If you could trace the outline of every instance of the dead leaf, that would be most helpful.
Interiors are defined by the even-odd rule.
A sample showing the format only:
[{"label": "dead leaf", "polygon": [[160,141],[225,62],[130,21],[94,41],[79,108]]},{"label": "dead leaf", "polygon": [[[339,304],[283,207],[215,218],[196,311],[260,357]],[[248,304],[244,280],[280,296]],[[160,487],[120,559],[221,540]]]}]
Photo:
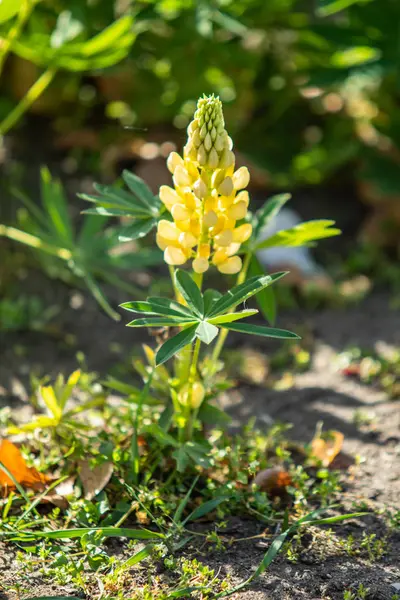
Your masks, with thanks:
[{"label": "dead leaf", "polygon": [[311,456],[321,462],[324,467],[329,466],[341,450],[344,440],[344,436],[341,432],[332,430],[320,436],[314,438],[311,443]]},{"label": "dead leaf", "polygon": [[110,462],[105,462],[92,468],[91,469],[89,460],[83,460],[79,462],[79,473],[83,488],[85,499],[92,500],[96,495],[102,491],[109,481],[113,473],[113,464]]},{"label": "dead leaf", "polygon": [[74,486],[76,478],[75,476],[71,476],[66,479],[60,483],[54,488],[47,493],[41,500],[42,503],[51,503],[63,510],[65,510],[69,507],[68,497],[74,495]]},{"label": "dead leaf", "polygon": [[[28,467],[18,447],[7,439],[3,439],[0,443],[0,461],[8,470],[13,476],[17,482],[23,486],[39,491],[43,490],[46,482],[50,481],[49,477],[39,472],[33,467]],[[14,481],[0,468],[0,488],[11,490],[16,488]]]},{"label": "dead leaf", "polygon": [[256,476],[253,483],[255,483],[262,491],[266,491],[270,496],[282,496],[286,491],[287,486],[291,485],[292,480],[288,472],[283,467],[273,467],[260,471]]}]

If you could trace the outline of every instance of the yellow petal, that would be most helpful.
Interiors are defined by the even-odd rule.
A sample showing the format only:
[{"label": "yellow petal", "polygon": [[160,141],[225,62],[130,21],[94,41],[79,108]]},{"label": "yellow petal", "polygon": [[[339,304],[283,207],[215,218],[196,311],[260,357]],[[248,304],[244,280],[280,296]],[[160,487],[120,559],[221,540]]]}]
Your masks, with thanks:
[{"label": "yellow petal", "polygon": [[247,212],[247,206],[246,202],[242,201],[238,201],[240,202],[236,202],[227,209],[227,214],[228,218],[235,220],[240,220],[244,218],[246,216]]},{"label": "yellow petal", "polygon": [[192,267],[195,273],[203,273],[207,271],[209,267],[209,263],[207,259],[200,257],[197,258],[192,261]]},{"label": "yellow petal", "polygon": [[252,228],[251,224],[246,223],[242,225],[233,230],[233,241],[238,243],[242,243],[248,240],[250,237],[252,233]]},{"label": "yellow petal", "polygon": [[218,234],[215,238],[215,242],[220,246],[228,246],[232,243],[233,239],[233,237],[232,230],[228,229],[227,229]]},{"label": "yellow petal", "polygon": [[240,190],[244,188],[249,184],[250,176],[249,172],[247,168],[247,167],[242,166],[236,171],[235,172],[232,177],[233,183],[233,185],[236,190]]},{"label": "yellow petal", "polygon": [[175,152],[171,152],[168,157],[167,160],[167,167],[172,174],[174,173],[176,167],[179,165],[183,166],[183,160],[179,154]]},{"label": "yellow petal", "polygon": [[233,256],[228,258],[225,262],[218,264],[217,267],[220,272],[224,274],[236,274],[241,270],[242,266],[242,259],[238,256]]},{"label": "yellow petal", "polygon": [[191,186],[191,180],[190,176],[188,172],[183,166],[179,165],[175,168],[173,179],[175,185],[179,187]]},{"label": "yellow petal", "polygon": [[175,203],[180,203],[180,198],[176,191],[168,186],[164,185],[160,187],[159,196],[161,200],[170,212]]},{"label": "yellow petal", "polygon": [[225,177],[225,178],[222,182],[218,187],[218,193],[223,196],[230,196],[232,193],[234,188],[232,178],[230,177]]},{"label": "yellow petal", "polygon": [[203,222],[206,227],[213,227],[217,224],[218,220],[218,217],[216,213],[212,210],[207,212],[204,216]]},{"label": "yellow petal", "polygon": [[165,239],[170,240],[176,241],[179,235],[179,231],[174,224],[169,221],[165,220],[161,220],[158,224],[157,232]]},{"label": "yellow petal", "polygon": [[199,239],[192,234],[192,233],[188,232],[184,232],[180,234],[179,239],[180,244],[185,248],[192,248],[197,244],[198,240]]},{"label": "yellow petal", "polygon": [[198,252],[199,256],[203,258],[207,258],[208,259],[210,255],[210,244],[206,243],[203,243],[199,245]]},{"label": "yellow petal", "polygon": [[178,204],[177,202],[172,208],[171,213],[175,221],[184,221],[190,218],[191,213],[190,212],[187,207],[183,204]]},{"label": "yellow petal", "polygon": [[167,264],[172,265],[181,265],[186,262],[187,258],[183,251],[179,248],[174,247],[169,245],[164,252],[164,259]]}]

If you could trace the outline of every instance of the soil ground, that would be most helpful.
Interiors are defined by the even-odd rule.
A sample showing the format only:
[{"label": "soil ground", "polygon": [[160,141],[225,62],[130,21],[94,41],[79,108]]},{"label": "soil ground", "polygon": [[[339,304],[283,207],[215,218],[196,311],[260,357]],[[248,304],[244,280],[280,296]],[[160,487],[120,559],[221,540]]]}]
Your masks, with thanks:
[{"label": "soil ground", "polygon": [[[244,384],[224,399],[224,407],[232,414],[234,427],[239,427],[255,414],[259,426],[267,428],[276,421],[292,423],[291,437],[302,442],[309,442],[319,421],[323,421],[325,429],[337,429],[345,435],[344,452],[359,457],[359,465],[344,482],[343,502],[349,511],[362,502],[372,511],[400,508],[400,402],[392,400],[382,391],[346,378],[337,371],[336,355],[353,344],[370,350],[378,343],[400,347],[400,313],[390,309],[390,295],[383,291],[375,291],[359,304],[341,309],[295,310],[280,313],[278,325],[297,331],[307,328],[314,336],[311,366],[307,371],[294,376],[294,386],[284,392]],[[59,372],[67,374],[77,368],[76,351],[84,352],[88,369],[104,375],[141,341],[136,333],[111,320],[98,309],[91,297],[74,291],[59,283],[49,284],[38,271],[29,277],[29,293],[40,296],[45,305],[60,305],[56,328],[50,327],[48,333],[36,332],[10,333],[0,337],[0,407],[10,406],[17,421],[29,419],[31,409],[28,403],[30,373],[55,376]],[[249,589],[233,596],[242,600],[343,600],[345,590],[355,590],[361,582],[368,590],[366,598],[370,600],[392,600],[396,592],[400,595],[400,530],[387,531],[383,517],[371,515],[362,519],[334,526],[335,535],[340,539],[352,534],[359,539],[364,531],[386,539],[386,554],[378,561],[371,561],[364,556],[351,557],[338,550],[327,534],[316,535],[310,544],[305,540],[295,563],[282,554]],[[10,600],[44,596],[66,595],[85,596],[69,585],[61,586],[45,580],[38,574],[25,575],[16,559],[16,547],[0,544],[0,598]],[[222,575],[229,574],[233,585],[248,577],[262,559],[269,543],[259,540],[251,540],[227,546],[227,550],[195,555]],[[302,201],[304,218],[336,217],[331,210],[336,210],[343,218],[339,225],[350,225],[345,244],[352,240],[352,226],[359,223],[362,211],[356,203],[349,203],[346,195],[333,190],[323,202],[306,192]],[[43,140],[39,147],[23,137],[25,148],[35,149],[29,160],[24,156],[28,169],[27,182],[37,181],[37,164],[46,163],[51,155],[55,167],[60,158],[47,151]],[[249,537],[262,531],[264,524],[235,516],[230,520],[224,534],[234,537]],[[361,428],[354,421],[355,410],[367,413],[373,418],[373,426]],[[132,591],[146,580],[145,569],[140,566],[132,572]],[[278,349],[278,342],[261,343],[255,338],[252,345],[267,353]],[[229,347],[243,348],[243,337],[230,335]],[[114,305],[131,298],[113,292],[108,296]],[[113,542],[109,552],[122,553],[124,548]]]},{"label": "soil ground", "polygon": [[[234,428],[256,415],[259,426],[266,428],[276,421],[293,423],[292,438],[308,443],[314,434],[317,423],[322,420],[326,429],[337,429],[345,435],[344,452],[359,457],[360,464],[344,482],[344,504],[350,512],[363,501],[370,510],[400,509],[400,402],[390,400],[384,392],[344,377],[337,371],[336,354],[352,345],[371,349],[378,343],[393,346],[400,346],[400,313],[389,309],[390,296],[383,292],[375,292],[358,305],[346,309],[294,310],[281,314],[278,325],[311,331],[315,340],[310,368],[305,372],[295,375],[294,386],[284,392],[251,385],[242,385],[222,401],[232,416]],[[6,334],[1,341],[2,358],[0,368],[1,406],[10,405],[19,419],[28,419],[30,410],[27,400],[28,374],[32,369],[44,373],[71,372],[76,366],[76,348],[86,353],[88,368],[103,374],[121,358],[115,354],[115,344],[122,351],[131,349],[134,342],[131,331],[100,313],[90,297],[85,296],[82,308],[74,309],[69,306],[70,291],[62,283],[47,287],[46,295],[63,306],[60,330],[53,336],[40,333]],[[387,538],[385,555],[378,561],[372,562],[365,557],[349,557],[322,535],[308,547],[306,542],[296,562],[291,562],[281,555],[251,588],[235,595],[243,600],[282,599],[290,600],[326,598],[341,600],[346,589],[356,589],[361,582],[369,590],[367,598],[371,600],[391,599],[396,591],[392,584],[400,584],[400,531],[388,532],[381,517],[371,515],[358,521],[334,526],[335,535],[339,538],[352,534],[357,538],[364,532]],[[209,552],[198,557],[222,575],[230,575],[232,583],[238,583],[256,568],[266,550],[267,543],[258,539],[228,546],[226,550]],[[20,597],[76,593],[80,591],[19,574],[21,567],[15,560],[15,548],[2,545],[0,552],[0,580],[3,586],[11,586],[18,582],[21,587]],[[249,537],[264,530],[262,523],[236,517],[231,519],[224,534],[234,537]],[[373,426],[361,428],[353,422],[356,409],[373,417]],[[277,349],[277,343],[260,344],[256,341],[255,346],[268,353]],[[228,346],[242,348],[243,338],[231,335]],[[14,592],[3,592],[2,598],[13,599],[17,597]],[[136,586],[140,581],[141,568],[133,575]],[[72,347],[66,343],[65,335],[76,343]],[[35,286],[42,290],[39,274]]]}]

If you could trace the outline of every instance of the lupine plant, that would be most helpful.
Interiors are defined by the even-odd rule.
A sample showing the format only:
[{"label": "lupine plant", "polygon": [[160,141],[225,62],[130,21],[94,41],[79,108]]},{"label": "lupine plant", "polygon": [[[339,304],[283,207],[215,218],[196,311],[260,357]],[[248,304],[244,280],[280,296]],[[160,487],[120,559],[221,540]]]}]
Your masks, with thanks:
[{"label": "lupine plant", "polygon": [[[142,372],[147,385],[137,401],[144,403],[150,388],[169,393],[170,402],[161,418],[162,425],[151,430],[165,444],[176,446],[174,455],[181,471],[190,459],[197,460],[207,450],[200,436],[201,421],[210,419],[215,423],[221,415],[210,402],[224,385],[217,373],[221,370],[220,355],[229,331],[282,339],[297,339],[296,333],[246,321],[259,311],[241,305],[255,295],[262,313],[272,322],[274,318],[273,297],[268,288],[286,273],[265,274],[256,257],[257,249],[281,245],[302,245],[321,238],[337,235],[339,231],[331,227],[333,221],[312,221],[278,233],[265,240],[262,235],[263,229],[290,197],[286,194],[273,197],[254,215],[249,210],[249,194],[246,190],[250,177],[247,167],[236,168],[232,140],[226,132],[221,101],[213,96],[200,98],[193,119],[188,128],[188,139],[181,156],[174,151],[168,156],[167,165],[173,179],[173,187],[162,186],[156,199],[142,181],[130,172],[122,174],[132,194],[114,187],[100,188],[100,196],[84,196],[96,205],[90,212],[101,215],[128,216],[133,219],[132,226],[125,229],[134,237],[142,237],[156,227],[156,240],[169,267],[175,298],[148,297],[146,301],[130,301],[120,305],[139,316],[128,323],[128,327],[167,328],[168,338],[154,351],[147,349],[150,366]],[[215,269],[223,275],[236,276],[236,283],[224,293],[204,287],[204,274]],[[163,364],[174,358],[171,372]],[[177,440],[168,434],[169,430],[178,431]],[[196,435],[203,445],[193,442]],[[204,352],[213,344],[211,353]]]}]

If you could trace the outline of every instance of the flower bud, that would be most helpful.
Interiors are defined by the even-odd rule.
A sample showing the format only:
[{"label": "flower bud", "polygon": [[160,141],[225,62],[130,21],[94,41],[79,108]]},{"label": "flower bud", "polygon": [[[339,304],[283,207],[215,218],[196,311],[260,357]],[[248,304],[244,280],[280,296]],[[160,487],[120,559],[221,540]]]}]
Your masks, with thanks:
[{"label": "flower bud", "polygon": [[247,167],[243,166],[236,171],[235,172],[232,177],[233,183],[233,185],[236,190],[240,190],[246,187],[249,183],[250,179],[250,175],[248,170]]},{"label": "flower bud", "polygon": [[181,389],[178,394],[178,400],[182,405],[186,406],[190,403],[191,408],[196,409],[200,406],[205,396],[205,392],[204,387],[201,383],[197,381],[192,384],[186,383]]},{"label": "flower bud", "polygon": [[194,193],[199,199],[203,199],[207,196],[208,190],[207,186],[206,185],[202,179],[197,179],[195,183],[193,185],[193,189]]},{"label": "flower bud", "polygon": [[232,178],[230,177],[225,177],[225,178],[219,186],[218,189],[218,193],[223,196],[230,196],[234,190]]},{"label": "flower bud", "polygon": [[180,232],[189,232],[191,223],[190,219],[186,219],[188,220],[180,221],[176,221],[175,225]]},{"label": "flower bud", "polygon": [[195,273],[199,273],[199,274],[203,273],[207,271],[209,267],[209,263],[207,259],[200,257],[197,258],[192,261],[192,267]]},{"label": "flower bud", "polygon": [[219,271],[224,274],[236,274],[241,270],[242,266],[242,259],[238,256],[233,256],[226,259],[226,261],[221,263],[217,265]]},{"label": "flower bud", "polygon": [[248,207],[249,203],[249,194],[246,190],[242,190],[237,194],[235,202],[245,202],[247,207]]},{"label": "flower bud", "polygon": [[168,246],[164,252],[164,259],[167,264],[172,265],[181,265],[183,264],[188,260],[182,249],[172,246]]},{"label": "flower bud", "polygon": [[170,241],[164,238],[158,233],[156,235],[156,242],[159,248],[163,251],[166,249],[170,242]]}]

